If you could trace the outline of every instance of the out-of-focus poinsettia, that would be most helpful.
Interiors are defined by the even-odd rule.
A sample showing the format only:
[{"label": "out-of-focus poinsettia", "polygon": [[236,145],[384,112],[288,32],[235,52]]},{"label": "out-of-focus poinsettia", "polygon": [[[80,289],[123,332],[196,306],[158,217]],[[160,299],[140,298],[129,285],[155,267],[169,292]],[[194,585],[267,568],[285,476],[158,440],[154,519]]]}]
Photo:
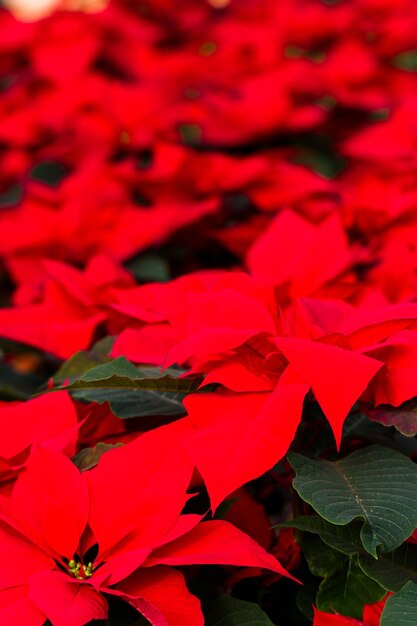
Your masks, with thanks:
[{"label": "out-of-focus poinsettia", "polygon": [[[177,452],[182,429],[175,425],[141,437],[135,442],[106,454],[95,469],[82,473],[62,454],[43,447],[35,446],[24,470],[16,482],[11,497],[1,501],[0,527],[2,551],[10,566],[0,576],[1,622],[7,625],[11,620],[40,625],[48,618],[55,626],[81,626],[91,619],[104,619],[107,615],[107,596],[118,596],[131,604],[154,624],[165,622],[171,626],[204,624],[198,600],[187,591],[182,574],[171,567],[199,563],[212,563],[261,567],[285,574],[277,560],[247,536],[228,523],[221,521],[200,522],[201,516],[180,514],[188,498],[186,491],[194,468],[185,454],[179,459]],[[131,480],[136,480],[135,497],[131,494]]]},{"label": "out-of-focus poinsettia", "polygon": [[108,3],[108,0],[6,0],[5,6],[15,14],[17,18],[25,21],[29,21],[41,19],[49,15],[56,10],[68,10],[93,12],[103,10]]},{"label": "out-of-focus poinsettia", "polygon": [[[324,292],[331,293],[331,286],[327,284],[347,274],[355,259],[353,251],[349,250],[348,242],[340,220],[337,215],[331,215],[319,224],[312,223],[290,211],[283,211],[276,217],[267,230],[259,236],[248,252],[246,264],[254,277],[266,279],[275,285],[281,303],[285,304],[295,298],[316,293],[322,288]],[[344,277],[345,282],[350,282]],[[328,262],[332,257],[332,263]]]},{"label": "out-of-focus poinsettia", "polygon": [[111,292],[114,287],[133,285],[133,280],[129,273],[108,258],[102,256],[92,257],[85,271],[80,271],[72,266],[55,261],[45,260],[34,268],[34,277],[31,284],[25,283],[21,290],[16,290],[16,307],[0,309],[0,336],[34,346],[51,353],[61,358],[69,358],[75,351],[88,348],[99,325],[110,321],[110,316],[106,312],[107,306],[111,301]]}]

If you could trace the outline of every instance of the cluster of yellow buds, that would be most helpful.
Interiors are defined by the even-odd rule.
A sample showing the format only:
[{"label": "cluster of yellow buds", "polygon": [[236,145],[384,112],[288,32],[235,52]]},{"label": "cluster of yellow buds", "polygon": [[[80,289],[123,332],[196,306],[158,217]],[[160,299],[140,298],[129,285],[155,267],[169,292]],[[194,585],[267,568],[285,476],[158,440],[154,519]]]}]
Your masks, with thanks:
[{"label": "cluster of yellow buds", "polygon": [[81,564],[80,562],[77,562],[73,559],[69,561],[68,566],[69,570],[74,577],[80,580],[91,577],[93,574],[93,566],[92,562],[89,562],[88,565]]}]

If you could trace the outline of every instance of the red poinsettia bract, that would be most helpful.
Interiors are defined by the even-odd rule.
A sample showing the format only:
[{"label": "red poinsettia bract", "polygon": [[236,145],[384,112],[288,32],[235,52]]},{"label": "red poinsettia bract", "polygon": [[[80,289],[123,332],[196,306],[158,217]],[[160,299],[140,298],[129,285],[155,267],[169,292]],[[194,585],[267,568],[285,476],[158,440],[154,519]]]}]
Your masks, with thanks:
[{"label": "red poinsettia bract", "polygon": [[362,620],[358,620],[353,618],[341,615],[328,613],[321,611],[314,607],[314,619],[313,626],[380,626],[380,618],[385,605],[386,598],[379,602],[365,606],[363,613]]},{"label": "red poinsettia bract", "polygon": [[93,619],[105,619],[108,609],[107,596],[118,596],[134,606],[155,626],[198,626],[204,622],[198,600],[187,591],[182,574],[172,566],[210,563],[261,567],[286,575],[278,561],[246,535],[225,521],[201,521],[201,516],[180,514],[189,497],[186,492],[194,467],[185,454],[178,456],[179,437],[184,437],[181,426],[174,425],[142,436],[132,443],[107,453],[93,471],[82,473],[61,453],[39,446],[33,449],[25,469],[18,478],[10,498],[2,498],[0,509],[0,548],[5,564],[0,573],[0,621],[5,626],[25,623],[41,626],[47,618],[56,626],[81,626]]}]

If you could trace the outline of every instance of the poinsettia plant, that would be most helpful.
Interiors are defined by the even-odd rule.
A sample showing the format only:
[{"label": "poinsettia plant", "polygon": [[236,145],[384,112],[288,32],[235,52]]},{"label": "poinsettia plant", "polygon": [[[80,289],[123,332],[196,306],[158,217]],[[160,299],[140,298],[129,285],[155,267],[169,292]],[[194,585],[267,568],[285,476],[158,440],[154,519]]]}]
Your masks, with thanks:
[{"label": "poinsettia plant", "polygon": [[0,626],[415,626],[417,622],[417,159],[416,6],[414,0],[165,0],[41,1],[8,0],[0,10],[0,588]]}]

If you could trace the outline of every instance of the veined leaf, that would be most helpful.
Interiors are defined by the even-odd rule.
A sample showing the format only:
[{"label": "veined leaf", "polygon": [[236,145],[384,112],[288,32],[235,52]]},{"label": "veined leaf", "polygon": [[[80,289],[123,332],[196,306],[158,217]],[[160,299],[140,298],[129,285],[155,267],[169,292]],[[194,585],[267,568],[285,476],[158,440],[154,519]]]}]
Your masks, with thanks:
[{"label": "veined leaf", "polygon": [[273,623],[257,604],[237,599],[228,596],[224,596],[208,604],[205,613],[205,626],[273,626]]},{"label": "veined leaf", "polygon": [[378,446],[371,446],[356,451],[340,461],[313,460],[298,454],[290,453],[288,458],[296,473],[293,484],[302,499],[309,503],[325,520],[338,525],[345,525],[358,518],[364,521],[360,535],[363,547],[376,558],[378,546],[384,551],[392,551],[399,547],[411,534],[417,526],[417,467],[412,461],[400,453],[390,449]]},{"label": "veined leaf", "polygon": [[318,535],[324,543],[348,556],[357,555],[359,565],[366,575],[374,580],[388,591],[397,592],[410,580],[417,582],[417,546],[410,543],[405,543],[392,552],[381,552],[377,560],[365,550],[360,539],[361,522],[355,522],[345,526],[332,524],[318,516],[303,516],[279,525],[279,527],[291,527],[297,530]]},{"label": "veined leaf", "polygon": [[335,612],[358,619],[362,616],[364,606],[378,601],[384,597],[386,590],[375,581],[367,576],[359,566],[357,555],[344,555],[325,544],[317,535],[305,534],[302,541],[302,548],[312,574],[323,578],[317,594],[315,604],[320,610],[328,612]]},{"label": "veined leaf", "polygon": [[415,626],[417,623],[417,584],[410,581],[396,594],[390,597],[387,601],[381,617],[380,626]]},{"label": "veined leaf", "polygon": [[185,411],[182,401],[187,394],[196,391],[201,381],[201,377],[183,378],[178,378],[182,371],[171,368],[161,372],[159,368],[147,367],[137,367],[122,357],[89,369],[67,385],[58,388],[69,390],[76,399],[102,404],[108,402],[113,413],[122,418],[159,415],[164,416],[174,416],[183,415]]},{"label": "veined leaf", "polygon": [[300,516],[300,517],[278,525],[279,528],[288,527],[301,531],[318,535],[327,545],[347,555],[358,554],[365,551],[360,540],[360,535],[361,523],[355,522],[351,524],[344,526],[333,524],[318,516]]},{"label": "veined leaf", "polygon": [[410,543],[405,543],[395,551],[388,553],[382,553],[377,561],[368,555],[361,555],[359,558],[359,564],[365,573],[387,589],[388,591],[397,592],[410,580],[417,584],[417,546]]}]

